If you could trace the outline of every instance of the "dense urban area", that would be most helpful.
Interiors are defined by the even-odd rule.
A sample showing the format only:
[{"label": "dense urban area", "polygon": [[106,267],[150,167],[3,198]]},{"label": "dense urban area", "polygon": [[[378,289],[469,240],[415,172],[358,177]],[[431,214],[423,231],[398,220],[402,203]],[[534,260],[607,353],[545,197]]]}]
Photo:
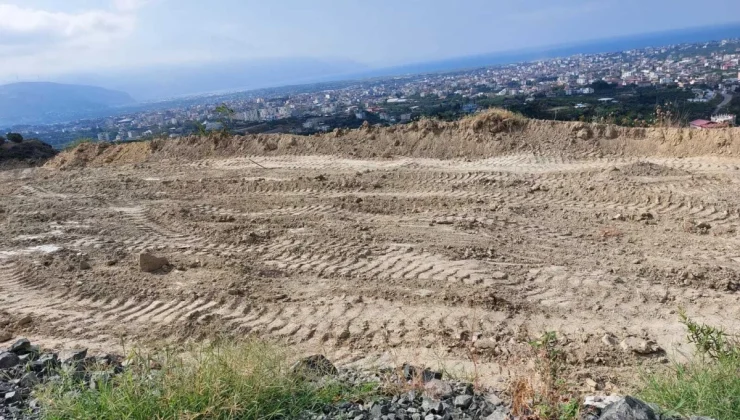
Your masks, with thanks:
[{"label": "dense urban area", "polygon": [[225,94],[204,95],[141,105],[134,109],[120,109],[118,114],[105,118],[81,120],[51,125],[31,125],[10,127],[8,131],[19,132],[28,138],[36,138],[60,148],[82,139],[93,141],[129,141],[162,136],[176,137],[215,130],[227,130],[234,133],[278,133],[310,134],[340,128],[355,128],[364,123],[390,125],[427,117],[449,120],[490,107],[502,107],[532,118],[605,122],[628,126],[676,125],[706,128],[733,125],[740,108],[740,99],[736,93],[740,84],[740,39],[692,44],[684,44],[611,53],[584,55],[445,73],[295,86]]}]

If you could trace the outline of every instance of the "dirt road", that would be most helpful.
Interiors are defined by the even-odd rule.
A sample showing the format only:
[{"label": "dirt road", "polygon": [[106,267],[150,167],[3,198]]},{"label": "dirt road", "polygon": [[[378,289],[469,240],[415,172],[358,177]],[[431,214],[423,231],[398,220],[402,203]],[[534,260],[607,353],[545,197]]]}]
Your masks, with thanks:
[{"label": "dirt road", "polygon": [[[0,327],[46,343],[107,348],[121,345],[177,343],[220,335],[257,336],[281,341],[305,352],[322,352],[341,363],[367,365],[412,362],[469,372],[473,369],[493,383],[517,367],[529,346],[526,342],[546,331],[557,331],[575,374],[617,384],[640,366],[665,362],[665,357],[688,349],[677,312],[681,307],[696,319],[738,330],[740,277],[739,199],[740,159],[708,158],[556,158],[523,153],[478,160],[413,158],[355,159],[326,156],[250,156],[56,171],[42,168],[0,172]],[[137,256],[144,248],[169,259],[172,268],[153,274],[139,272]]]}]

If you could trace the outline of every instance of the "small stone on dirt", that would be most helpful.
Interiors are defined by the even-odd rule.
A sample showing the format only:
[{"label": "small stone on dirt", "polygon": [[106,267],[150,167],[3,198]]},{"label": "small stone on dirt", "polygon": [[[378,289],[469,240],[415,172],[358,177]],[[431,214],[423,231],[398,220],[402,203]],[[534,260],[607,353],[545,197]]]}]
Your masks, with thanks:
[{"label": "small stone on dirt", "polygon": [[434,379],[425,384],[424,389],[424,395],[430,398],[439,400],[447,398],[453,395],[454,392],[451,385],[443,380]]},{"label": "small stone on dirt", "polygon": [[148,252],[144,252],[139,255],[139,264],[141,272],[151,273],[159,270],[164,267],[170,262],[165,258],[157,257]]},{"label": "small stone on dirt", "polygon": [[8,341],[12,339],[14,337],[13,336],[9,331],[1,330],[0,331],[0,343]]}]

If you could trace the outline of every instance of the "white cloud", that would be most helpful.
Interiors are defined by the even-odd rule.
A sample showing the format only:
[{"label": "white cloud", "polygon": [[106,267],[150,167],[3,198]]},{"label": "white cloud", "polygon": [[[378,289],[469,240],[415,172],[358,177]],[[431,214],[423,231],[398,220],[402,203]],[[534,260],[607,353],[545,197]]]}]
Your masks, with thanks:
[{"label": "white cloud", "polygon": [[145,6],[151,0],[113,0],[113,7],[117,10],[126,12],[135,11]]},{"label": "white cloud", "polygon": [[[52,11],[4,3],[0,3],[0,59],[11,59],[16,63],[41,72],[55,72],[69,67],[75,63],[79,65],[89,64],[119,47],[123,41],[134,32],[137,19],[136,10],[145,4],[147,0],[115,0],[111,5],[111,9],[90,9],[77,12]],[[0,73],[13,74],[14,69],[5,67]]]},{"label": "white cloud", "polygon": [[55,43],[85,39],[93,39],[97,36],[103,36],[107,37],[129,33],[133,29],[134,23],[133,16],[100,10],[92,10],[75,14],[60,12],[55,12],[26,8],[8,4],[0,4],[0,46],[13,46],[13,44]]}]

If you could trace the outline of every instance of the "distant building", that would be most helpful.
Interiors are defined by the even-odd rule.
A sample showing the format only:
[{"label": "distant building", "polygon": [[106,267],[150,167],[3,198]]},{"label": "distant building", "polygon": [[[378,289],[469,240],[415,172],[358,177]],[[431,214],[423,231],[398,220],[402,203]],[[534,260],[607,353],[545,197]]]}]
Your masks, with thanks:
[{"label": "distant building", "polygon": [[717,123],[725,123],[731,126],[735,126],[736,124],[736,116],[732,114],[719,114],[711,117],[711,121]]},{"label": "distant building", "polygon": [[98,141],[106,141],[106,142],[110,141],[110,134],[108,133],[99,133],[97,136]]}]

